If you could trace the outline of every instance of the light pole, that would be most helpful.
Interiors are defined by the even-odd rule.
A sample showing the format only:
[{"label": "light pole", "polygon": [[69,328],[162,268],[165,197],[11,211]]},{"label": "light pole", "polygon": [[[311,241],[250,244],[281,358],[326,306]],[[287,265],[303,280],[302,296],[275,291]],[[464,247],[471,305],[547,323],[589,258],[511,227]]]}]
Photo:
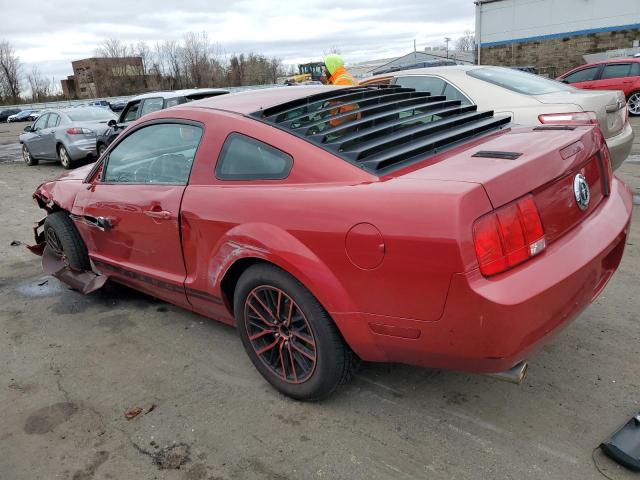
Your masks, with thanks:
[{"label": "light pole", "polygon": [[449,58],[448,56],[449,44],[450,40],[451,42],[451,38],[449,37],[445,37],[444,40],[446,44],[446,55],[447,59]]}]

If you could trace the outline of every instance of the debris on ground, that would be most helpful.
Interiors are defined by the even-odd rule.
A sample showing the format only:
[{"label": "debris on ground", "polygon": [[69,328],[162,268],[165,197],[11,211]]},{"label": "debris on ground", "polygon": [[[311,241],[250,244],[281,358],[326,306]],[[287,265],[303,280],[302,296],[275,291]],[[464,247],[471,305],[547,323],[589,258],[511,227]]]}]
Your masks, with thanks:
[{"label": "debris on ground", "polygon": [[157,405],[152,403],[142,407],[137,406],[125,411],[124,415],[127,420],[131,420],[142,414],[146,414],[149,413],[155,409]]},{"label": "debris on ground", "polygon": [[190,460],[189,456],[190,450],[189,444],[179,443],[165,448],[157,452],[154,456],[154,462],[158,467],[160,469],[178,469]]},{"label": "debris on ground", "polygon": [[22,242],[17,240],[13,240],[12,242],[11,240],[10,246],[18,246],[22,245]]}]

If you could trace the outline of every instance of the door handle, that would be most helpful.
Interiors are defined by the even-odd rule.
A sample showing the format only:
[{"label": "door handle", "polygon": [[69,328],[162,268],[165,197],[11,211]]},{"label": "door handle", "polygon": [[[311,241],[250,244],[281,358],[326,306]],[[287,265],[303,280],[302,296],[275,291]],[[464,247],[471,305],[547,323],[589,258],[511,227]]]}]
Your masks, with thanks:
[{"label": "door handle", "polygon": [[163,210],[149,210],[144,212],[145,215],[150,217],[160,219],[167,220],[171,219],[172,215],[171,212]]}]

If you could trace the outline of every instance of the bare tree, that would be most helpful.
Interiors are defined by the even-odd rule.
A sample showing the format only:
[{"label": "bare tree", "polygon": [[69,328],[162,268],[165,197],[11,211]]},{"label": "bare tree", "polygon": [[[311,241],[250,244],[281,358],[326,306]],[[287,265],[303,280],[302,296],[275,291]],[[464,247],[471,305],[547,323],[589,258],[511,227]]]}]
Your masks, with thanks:
[{"label": "bare tree", "polygon": [[13,47],[9,42],[4,40],[0,42],[0,98],[7,99],[16,104],[19,100],[21,90],[20,79],[20,74],[22,65],[18,56],[17,56]]},{"label": "bare tree", "polygon": [[147,43],[143,41],[139,41],[135,46],[131,48],[133,56],[139,56],[142,60],[142,71],[143,75],[147,75],[149,70],[152,58],[152,53],[150,48]]},{"label": "bare tree", "polygon": [[456,40],[456,50],[461,51],[475,51],[475,33],[469,30],[465,30],[464,35],[460,37]]},{"label": "bare tree", "polygon": [[26,75],[26,76],[31,92],[31,97],[32,101],[37,102],[44,101],[53,95],[52,85],[50,79],[43,77],[38,67],[33,65],[31,72]]}]

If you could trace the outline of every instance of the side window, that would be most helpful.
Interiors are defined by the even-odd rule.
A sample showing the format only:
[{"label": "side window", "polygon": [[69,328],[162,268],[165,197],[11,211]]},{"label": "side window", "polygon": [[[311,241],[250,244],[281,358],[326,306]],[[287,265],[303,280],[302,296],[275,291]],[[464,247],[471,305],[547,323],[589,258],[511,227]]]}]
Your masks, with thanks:
[{"label": "side window", "polygon": [[166,108],[168,108],[179,104],[180,102],[180,98],[178,97],[174,98],[168,99],[166,101]]},{"label": "side window", "polygon": [[141,117],[149,113],[163,109],[163,105],[164,101],[163,98],[149,98],[144,100],[140,116]]},{"label": "side window", "polygon": [[631,69],[631,63],[617,63],[615,64],[609,64],[605,66],[602,74],[600,79],[620,78],[629,76]]},{"label": "side window", "polygon": [[575,83],[579,82],[590,81],[594,79],[600,67],[596,66],[597,67],[591,67],[583,69],[566,76],[563,80],[569,83]]},{"label": "side window", "polygon": [[124,123],[134,121],[138,116],[138,110],[140,106],[140,102],[139,101],[126,107],[121,116],[121,120],[120,121]]},{"label": "side window", "polygon": [[630,76],[640,76],[640,62],[634,62],[631,69]]},{"label": "side window", "polygon": [[46,126],[46,128],[53,128],[58,126],[60,122],[60,116],[54,113],[50,113],[52,114],[49,114]]},{"label": "side window", "polygon": [[460,91],[452,85],[447,82],[444,90],[443,95],[445,95],[447,100],[459,100],[461,103],[461,105],[470,105],[471,103],[467,97]]},{"label": "side window", "polygon": [[216,166],[215,172],[217,179],[228,180],[254,180],[258,179],[271,180],[283,179],[288,176],[293,164],[293,158],[282,151],[250,137],[237,133],[232,133],[226,140]]},{"label": "side window", "polygon": [[166,123],[147,126],[133,132],[121,141],[109,154],[103,180],[108,183],[167,184],[187,185],[188,180],[194,158],[203,132],[202,128],[198,126],[175,123]]},{"label": "side window", "polygon": [[33,131],[40,130],[44,129],[47,122],[47,120],[50,114],[42,114],[35,123],[32,128]]},{"label": "side window", "polygon": [[440,78],[431,76],[427,76],[411,75],[413,76],[399,77],[396,78],[395,84],[402,87],[413,88],[418,91],[429,92],[433,95],[441,95],[445,87],[446,82]]}]

